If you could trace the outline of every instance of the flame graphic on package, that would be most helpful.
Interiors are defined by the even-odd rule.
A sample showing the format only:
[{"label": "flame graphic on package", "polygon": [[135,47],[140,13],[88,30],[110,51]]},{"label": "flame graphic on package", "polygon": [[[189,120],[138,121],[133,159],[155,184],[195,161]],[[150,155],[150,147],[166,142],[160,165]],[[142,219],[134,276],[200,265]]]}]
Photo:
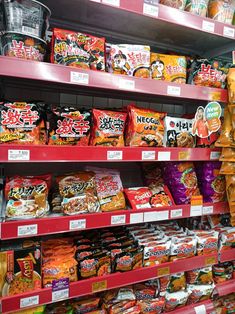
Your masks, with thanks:
[{"label": "flame graphic on package", "polygon": [[20,267],[21,271],[22,278],[26,278],[32,280],[33,276],[34,267],[33,260],[29,257],[25,257],[27,258],[17,259],[17,261]]}]

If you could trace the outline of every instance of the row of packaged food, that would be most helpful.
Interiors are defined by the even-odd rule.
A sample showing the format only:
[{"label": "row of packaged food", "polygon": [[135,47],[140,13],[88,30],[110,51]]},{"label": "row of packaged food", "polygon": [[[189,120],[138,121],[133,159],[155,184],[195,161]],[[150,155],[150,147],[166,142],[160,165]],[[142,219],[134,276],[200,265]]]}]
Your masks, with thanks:
[{"label": "row of packaged food", "polygon": [[[188,204],[199,196],[204,203],[212,203],[221,202],[226,200],[226,188],[224,176],[219,174],[220,162],[199,162],[194,164],[191,162],[170,162],[161,164],[151,163],[145,163],[138,168],[142,172],[144,184],[140,186],[123,188],[119,170],[86,166],[85,170],[55,177],[49,174],[32,176],[19,176],[7,177],[5,185],[1,186],[2,210],[1,219],[29,219],[47,216],[48,215],[74,215],[87,213],[117,211],[127,209],[139,210],[144,209],[167,207],[176,204]],[[125,180],[127,176],[124,171],[123,175]],[[229,186],[229,193],[233,192]]]}]

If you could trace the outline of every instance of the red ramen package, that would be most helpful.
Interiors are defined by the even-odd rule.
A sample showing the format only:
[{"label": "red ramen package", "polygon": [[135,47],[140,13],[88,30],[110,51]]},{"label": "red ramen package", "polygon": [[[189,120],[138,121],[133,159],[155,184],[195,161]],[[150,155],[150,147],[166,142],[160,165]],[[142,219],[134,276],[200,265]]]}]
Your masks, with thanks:
[{"label": "red ramen package", "polygon": [[139,77],[144,78],[150,78],[150,46],[136,45],[121,44],[117,45],[109,44],[106,47],[108,71],[115,74],[120,74]]},{"label": "red ramen package", "polygon": [[59,187],[60,194],[63,198],[62,204],[63,212],[68,215],[73,215],[81,213],[94,212],[98,212],[100,209],[100,207],[95,187],[95,174],[92,172],[85,171],[83,172],[79,172],[70,174],[66,176],[58,177],[57,180]]},{"label": "red ramen package", "polygon": [[192,129],[193,121],[190,119],[177,118],[173,117],[166,116],[164,120],[165,127],[164,132],[164,134],[163,145],[167,147],[184,147],[191,148],[195,146],[195,139],[193,135],[192,134]]},{"label": "red ramen package", "polygon": [[147,300],[143,300],[137,301],[137,304],[140,306],[141,310],[140,314],[158,314],[162,313],[162,312],[164,308],[165,303],[165,299],[164,297],[160,297],[158,298],[154,298]]},{"label": "red ramen package", "polygon": [[38,104],[22,102],[16,102],[12,103],[0,103],[0,143],[7,144],[45,144],[46,142],[45,117],[45,113],[43,108],[43,104],[38,103]]},{"label": "red ramen package", "polygon": [[59,29],[55,28],[53,31],[52,40],[52,44],[51,63],[55,63],[85,69],[100,70],[105,71],[105,60],[104,56],[105,46],[105,39],[96,37],[82,33]]},{"label": "red ramen package", "polygon": [[176,204],[186,204],[190,203],[192,196],[200,195],[200,191],[199,193],[197,178],[193,162],[168,162],[166,167],[165,166],[163,170],[164,174],[164,179],[165,183],[169,188],[174,200]]},{"label": "red ramen package", "polygon": [[193,60],[190,66],[189,74],[188,79],[188,84],[198,85],[203,86],[221,88],[225,88],[226,86],[226,81],[227,75],[230,65],[226,64],[221,61],[210,60],[206,59],[197,59]]},{"label": "red ramen package", "polygon": [[51,175],[42,175],[44,176],[24,177],[17,176],[10,178],[8,178],[6,183],[5,190],[5,197],[7,202],[6,207],[6,218],[11,219],[29,219],[33,218],[42,217],[48,214],[49,210],[49,206],[47,198],[51,183]]},{"label": "red ramen package", "polygon": [[78,110],[73,107],[51,106],[47,113],[48,127],[48,138],[49,136],[48,145],[71,145],[88,146],[89,142],[91,123],[91,112],[87,110]]},{"label": "red ramen package", "polygon": [[92,109],[93,117],[93,126],[91,138],[90,145],[97,146],[124,146],[124,131],[126,120],[127,114],[123,112]]},{"label": "red ramen package", "polygon": [[128,105],[128,126],[126,134],[126,145],[131,146],[147,146],[152,147],[163,146],[164,124],[164,119],[167,113],[162,113],[149,109],[139,108],[134,105]]}]

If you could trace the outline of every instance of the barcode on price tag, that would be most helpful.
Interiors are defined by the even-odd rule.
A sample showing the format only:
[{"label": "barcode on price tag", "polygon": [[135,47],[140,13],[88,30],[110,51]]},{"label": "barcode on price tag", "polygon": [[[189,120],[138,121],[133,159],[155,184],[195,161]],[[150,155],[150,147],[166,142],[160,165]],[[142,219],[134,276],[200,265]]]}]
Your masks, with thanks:
[{"label": "barcode on price tag", "polygon": [[210,160],[218,160],[220,157],[221,156],[221,152],[217,151],[214,151],[210,153]]},{"label": "barcode on price tag", "polygon": [[214,33],[215,28],[215,24],[214,23],[209,21],[203,20],[202,25],[202,29],[209,32]]},{"label": "barcode on price tag", "polygon": [[83,84],[88,85],[89,83],[89,74],[86,73],[76,72],[71,71],[70,74],[70,82],[75,83]]},{"label": "barcode on price tag", "polygon": [[78,220],[71,220],[69,223],[69,229],[72,230],[86,229],[86,219],[80,219]]},{"label": "barcode on price tag", "polygon": [[157,6],[152,5],[145,3],[144,2],[143,9],[143,13],[150,16],[157,17],[158,17],[159,11],[159,7]]},{"label": "barcode on price tag", "polygon": [[167,89],[167,93],[168,95],[179,96],[181,95],[181,87],[175,86],[168,86]]},{"label": "barcode on price tag", "polygon": [[118,7],[120,6],[120,0],[102,0],[102,3],[112,5]]},{"label": "barcode on price tag", "polygon": [[119,88],[121,89],[134,90],[135,88],[135,81],[124,79],[119,79]]},{"label": "barcode on price tag", "polygon": [[213,214],[213,206],[203,206],[203,210],[202,211],[203,215],[208,215]]},{"label": "barcode on price tag", "polygon": [[25,298],[20,299],[20,308],[24,308],[32,306],[35,306],[39,304],[39,295],[34,295],[36,296],[33,296]]},{"label": "barcode on price tag", "polygon": [[190,210],[190,217],[199,216],[203,215],[202,214],[202,205],[191,205]]},{"label": "barcode on price tag", "polygon": [[28,150],[8,150],[8,160],[11,161],[26,161],[30,160],[30,151]]},{"label": "barcode on price tag", "polygon": [[126,215],[115,215],[111,217],[111,225],[125,224],[126,220]]},{"label": "barcode on price tag", "polygon": [[195,313],[198,314],[206,314],[207,313],[205,305],[202,305],[194,307]]},{"label": "barcode on price tag", "polygon": [[171,218],[175,218],[182,217],[183,213],[182,209],[174,209],[176,210],[171,210]]},{"label": "barcode on price tag", "polygon": [[142,151],[142,160],[155,160],[156,155],[155,151]]},{"label": "barcode on price tag", "polygon": [[107,151],[107,160],[122,160],[123,158],[123,152],[121,151]]},{"label": "barcode on price tag", "polygon": [[144,214],[142,213],[132,213],[134,214],[130,214],[130,224],[141,223],[144,221]]},{"label": "barcode on price tag", "polygon": [[234,38],[235,33],[235,29],[230,27],[224,26],[223,33],[223,35],[229,37]]},{"label": "barcode on price tag", "polygon": [[22,236],[33,235],[37,235],[38,231],[38,225],[36,224],[32,224],[34,225],[30,225],[18,226],[17,234],[19,237]]}]

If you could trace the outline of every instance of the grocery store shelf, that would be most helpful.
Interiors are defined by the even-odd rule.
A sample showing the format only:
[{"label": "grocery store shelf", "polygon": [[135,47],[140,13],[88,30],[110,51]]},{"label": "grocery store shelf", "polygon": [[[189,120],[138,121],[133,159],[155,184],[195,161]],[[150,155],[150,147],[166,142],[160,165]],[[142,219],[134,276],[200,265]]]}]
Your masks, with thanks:
[{"label": "grocery store shelf", "polygon": [[174,314],[184,314],[182,313],[189,314],[195,314],[199,313],[206,314],[212,314],[210,313],[214,310],[214,306],[212,301],[211,300],[207,300],[202,302],[201,302],[186,306],[182,307],[171,312],[169,313]]},{"label": "grocery store shelf", "polygon": [[[231,280],[229,280],[227,281],[216,285],[216,291],[219,296],[223,296],[227,295],[231,293],[234,293],[235,289],[235,279]],[[235,256],[234,257],[235,259]]]},{"label": "grocery store shelf", "polygon": [[[143,0],[108,0],[92,1],[80,0],[79,3],[75,0],[70,0],[68,7],[65,0],[43,0],[44,3],[49,6],[52,11],[51,25],[71,29],[106,37],[108,41],[112,41],[126,43],[148,44],[159,49],[171,51],[176,51],[181,54],[190,54],[202,56],[207,55],[211,57],[225,54],[232,51],[234,47],[235,31],[235,27],[231,25],[221,23],[211,19],[205,18],[159,4],[154,6]],[[66,6],[61,19],[61,8]],[[231,52],[229,58],[231,59]]]},{"label": "grocery store shelf", "polygon": [[235,248],[231,249],[229,249],[224,251],[221,253],[220,254],[220,262],[224,262],[228,261],[235,260]]},{"label": "grocery store shelf", "polygon": [[84,93],[87,89],[90,93],[92,90],[101,91],[113,91],[119,94],[127,94],[129,98],[131,95],[160,96],[167,98],[175,98],[202,101],[209,101],[214,100],[222,102],[227,102],[227,90],[214,88],[196,86],[192,85],[172,83],[150,79],[145,79],[134,77],[121,76],[99,71],[86,70],[54,64],[42,62],[31,61],[9,57],[0,56],[0,76],[5,77],[10,77],[36,81],[50,82],[62,85],[76,86],[77,92],[79,91],[78,86]]},{"label": "grocery store shelf", "polygon": [[0,162],[59,162],[76,162],[81,161],[92,162],[108,162],[106,161],[114,162],[129,161],[127,162],[136,161],[167,161],[190,160],[195,161],[218,160],[220,156],[220,149],[198,148],[170,148],[128,147],[98,147],[90,146],[86,147],[76,146],[64,146],[30,145],[6,145],[4,144],[0,146],[1,151],[0,158]]},{"label": "grocery store shelf", "polygon": [[[69,287],[69,298],[72,298],[87,295],[101,291],[108,290],[151,279],[172,273],[181,272],[218,263],[217,255],[213,254],[211,255],[191,257],[186,260],[185,259],[166,263],[151,267],[147,267],[123,273],[116,273],[101,277],[96,277],[89,279],[71,283]],[[2,308],[2,313],[14,312],[20,309],[20,304],[26,304],[30,307],[30,301],[33,302],[37,301],[37,304],[33,303],[35,305],[39,305],[52,302],[52,290],[48,288],[34,291],[30,293],[25,293],[7,297],[1,298]],[[30,298],[28,302],[23,299]]]},{"label": "grocery store shelf", "polygon": [[175,205],[171,207],[166,207],[159,209],[126,210],[109,212],[87,214],[83,214],[72,216],[49,217],[29,220],[19,220],[0,223],[1,233],[1,240],[27,237],[61,233],[82,230],[94,229],[99,228],[122,225],[126,225],[146,222],[185,218],[193,216],[199,216],[209,214],[219,214],[228,212],[228,204],[224,202],[211,204],[209,203],[203,205],[201,209],[197,206],[183,205]]}]

